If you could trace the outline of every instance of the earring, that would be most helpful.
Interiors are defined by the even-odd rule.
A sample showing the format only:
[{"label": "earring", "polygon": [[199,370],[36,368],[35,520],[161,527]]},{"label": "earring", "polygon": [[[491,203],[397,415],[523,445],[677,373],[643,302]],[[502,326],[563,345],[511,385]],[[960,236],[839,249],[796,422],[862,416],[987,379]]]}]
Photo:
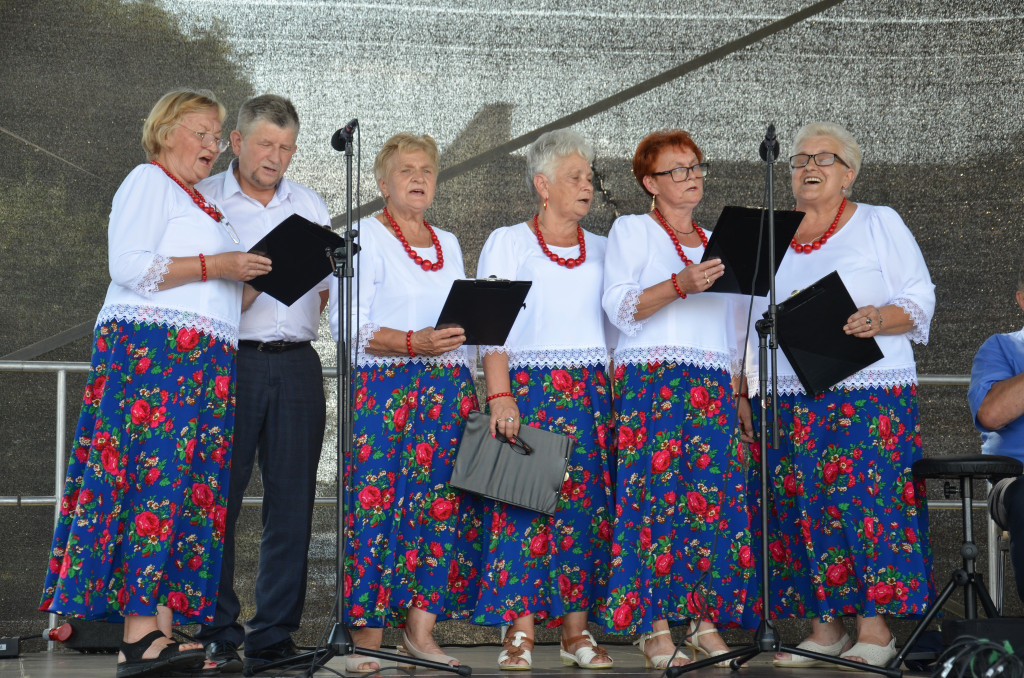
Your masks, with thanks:
[{"label": "earring", "polygon": [[548,207],[548,199],[546,196],[544,202],[543,206],[543,210],[546,211]]},{"label": "earring", "polygon": [[848,190],[849,189],[845,186],[843,186],[841,190],[842,194],[845,195],[847,194]]},{"label": "earring", "polygon": [[650,209],[649,211],[653,212],[656,208],[656,197],[652,196]]}]

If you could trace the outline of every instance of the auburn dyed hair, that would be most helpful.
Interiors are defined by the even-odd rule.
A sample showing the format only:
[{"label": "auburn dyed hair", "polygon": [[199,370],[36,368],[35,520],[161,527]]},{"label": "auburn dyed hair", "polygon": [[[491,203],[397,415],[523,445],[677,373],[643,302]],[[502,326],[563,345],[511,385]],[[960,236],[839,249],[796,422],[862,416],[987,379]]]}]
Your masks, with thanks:
[{"label": "auburn dyed hair", "polygon": [[670,148],[679,148],[693,152],[697,158],[698,163],[703,162],[703,155],[701,150],[686,131],[678,129],[656,131],[646,136],[639,144],[634,155],[632,167],[634,177],[642,189],[649,195],[651,194],[643,183],[643,178],[654,172],[655,163],[663,150]]}]

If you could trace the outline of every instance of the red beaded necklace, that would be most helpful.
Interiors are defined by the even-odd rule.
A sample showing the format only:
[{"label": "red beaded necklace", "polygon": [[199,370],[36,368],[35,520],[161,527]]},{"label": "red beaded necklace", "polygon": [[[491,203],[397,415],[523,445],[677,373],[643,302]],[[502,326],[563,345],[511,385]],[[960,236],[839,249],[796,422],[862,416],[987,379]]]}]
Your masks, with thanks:
[{"label": "red beaded necklace", "polygon": [[406,252],[411,259],[425,271],[437,271],[444,267],[444,259],[442,249],[435,232],[429,224],[424,219],[423,224],[426,228],[429,234],[435,250],[437,257],[436,263],[430,262],[419,255],[414,251],[403,234],[398,224],[392,217],[385,206],[383,213],[388,220],[397,238],[401,243]]},{"label": "red beaded necklace", "polygon": [[795,234],[791,242],[791,247],[795,252],[808,254],[819,249],[825,245],[830,237],[834,234],[841,216],[847,203],[847,200],[844,196],[835,218],[829,228],[817,239],[807,244],[801,244],[797,242]]},{"label": "red beaded necklace", "polygon": [[535,214],[533,221],[534,228],[539,245],[543,252],[552,261],[561,266],[571,269],[581,265],[586,261],[586,250],[584,234],[582,228],[577,223],[577,236],[580,255],[574,259],[568,259],[558,256],[551,252],[544,240],[539,225],[539,214]]},{"label": "red beaded necklace", "polygon": [[150,162],[155,165],[165,172],[169,178],[182,188],[192,199],[196,205],[216,221],[219,222],[223,219],[223,214],[213,205],[208,202],[201,194],[194,190],[189,188],[179,179],[170,172],[158,162],[154,160]]},{"label": "red beaded necklace", "polygon": [[[687,266],[693,263],[685,254],[679,241],[674,231],[670,226],[657,207],[655,207],[654,213],[657,220],[669,236],[677,252],[683,263]],[[695,221],[692,221],[694,229],[698,234],[704,247],[707,247],[708,239],[704,231],[699,227]]]}]

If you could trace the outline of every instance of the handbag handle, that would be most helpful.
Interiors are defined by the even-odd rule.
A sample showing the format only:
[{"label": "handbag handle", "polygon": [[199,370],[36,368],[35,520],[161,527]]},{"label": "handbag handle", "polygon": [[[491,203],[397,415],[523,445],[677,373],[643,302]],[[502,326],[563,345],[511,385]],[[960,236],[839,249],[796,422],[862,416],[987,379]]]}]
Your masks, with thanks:
[{"label": "handbag handle", "polygon": [[519,454],[526,456],[532,454],[533,450],[525,441],[520,438],[518,438],[514,441],[509,440],[504,434],[497,432],[498,441],[504,444],[508,444],[513,450]]}]

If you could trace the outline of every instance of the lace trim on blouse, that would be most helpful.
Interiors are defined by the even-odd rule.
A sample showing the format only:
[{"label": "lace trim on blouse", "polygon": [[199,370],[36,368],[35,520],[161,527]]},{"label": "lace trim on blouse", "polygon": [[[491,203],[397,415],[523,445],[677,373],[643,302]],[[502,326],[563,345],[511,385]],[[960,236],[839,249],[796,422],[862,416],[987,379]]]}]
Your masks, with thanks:
[{"label": "lace trim on blouse", "polygon": [[543,347],[518,350],[500,346],[480,346],[481,356],[493,353],[506,353],[509,358],[509,369],[534,368],[569,368],[597,366],[606,366],[608,362],[608,350],[604,347],[593,347],[559,348]]},{"label": "lace trim on blouse", "polygon": [[189,311],[171,308],[128,304],[117,304],[102,307],[97,320],[97,325],[112,321],[151,323],[176,329],[193,329],[200,333],[209,335],[236,348],[238,340],[238,329],[237,325]]},{"label": "lace trim on blouse", "polygon": [[654,363],[682,363],[692,365],[696,367],[713,368],[732,372],[734,357],[738,363],[738,358],[727,352],[723,352],[707,349],[682,346],[647,346],[629,348],[615,351],[614,358],[616,365],[626,364],[639,365]]},{"label": "lace trim on blouse", "polygon": [[458,365],[469,368],[470,364],[465,346],[437,356],[423,356],[417,355],[414,359],[407,356],[376,356],[360,351],[357,356],[357,366],[361,368],[409,363],[409,362],[423,365],[452,366]]},{"label": "lace trim on blouse", "polygon": [[359,328],[358,343],[358,352],[356,358],[357,367],[367,367],[402,364],[408,362],[420,364],[441,365],[459,365],[469,367],[468,353],[464,347],[436,356],[417,356],[413,359],[406,356],[378,356],[367,353],[365,349],[381,327],[378,323],[367,323]]},{"label": "lace trim on blouse", "polygon": [[907,335],[911,341],[925,345],[928,343],[930,328],[929,318],[917,303],[910,299],[905,297],[897,297],[891,301],[892,304],[899,307],[905,311],[911,319],[913,323],[913,328],[908,331]]},{"label": "lace trim on blouse", "polygon": [[625,292],[619,305],[614,323],[622,332],[628,336],[635,336],[639,333],[646,321],[646,320],[638,321],[634,318],[638,304],[639,299],[643,291],[638,288],[632,288]]},{"label": "lace trim on blouse", "polygon": [[[833,386],[829,391],[835,391],[844,389],[857,390],[875,388],[891,388],[897,386],[909,386],[917,384],[917,377],[916,368],[899,368],[897,369],[873,370],[868,369],[863,370]],[[807,394],[796,375],[786,375],[778,378],[778,390],[781,395]],[[751,395],[757,394],[759,390],[759,385],[756,374],[748,375],[748,387]]]},{"label": "lace trim on blouse", "polygon": [[168,272],[172,259],[160,254],[155,254],[153,259],[147,268],[128,285],[129,289],[143,297],[151,297],[159,290],[159,286],[164,280],[164,275]]}]

